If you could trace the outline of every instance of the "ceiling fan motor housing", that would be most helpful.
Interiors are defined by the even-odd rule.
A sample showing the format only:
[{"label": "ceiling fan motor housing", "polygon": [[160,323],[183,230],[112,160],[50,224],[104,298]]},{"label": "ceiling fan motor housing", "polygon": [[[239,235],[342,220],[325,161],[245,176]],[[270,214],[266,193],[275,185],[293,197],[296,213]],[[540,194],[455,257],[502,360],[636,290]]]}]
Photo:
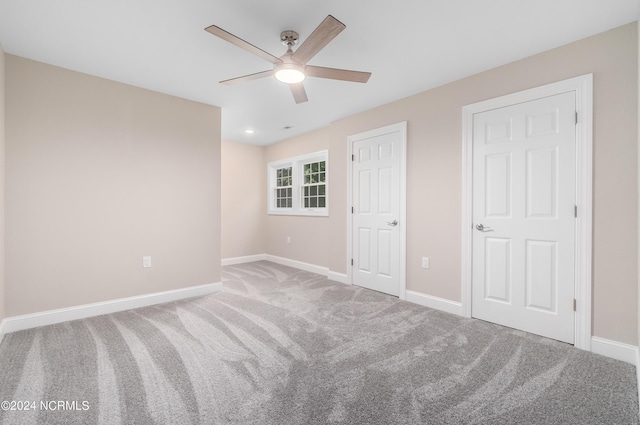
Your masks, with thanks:
[{"label": "ceiling fan motor housing", "polygon": [[299,38],[299,34],[296,32],[291,30],[287,30],[282,32],[281,33],[281,38],[282,44],[289,47],[294,46],[297,42]]}]

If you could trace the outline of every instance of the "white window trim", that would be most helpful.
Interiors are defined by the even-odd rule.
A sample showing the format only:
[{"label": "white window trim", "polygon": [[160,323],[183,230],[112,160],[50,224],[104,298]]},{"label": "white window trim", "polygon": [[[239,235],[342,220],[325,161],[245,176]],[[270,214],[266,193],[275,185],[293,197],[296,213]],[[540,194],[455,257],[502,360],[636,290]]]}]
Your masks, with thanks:
[{"label": "white window trim", "polygon": [[[321,151],[267,163],[267,168],[268,194],[267,198],[268,204],[268,215],[275,215],[312,216],[329,216],[329,159],[328,150]],[[326,177],[325,182],[325,208],[302,208],[302,201],[303,173],[303,165],[306,163],[324,161]],[[292,208],[275,208],[276,173],[277,168],[292,167],[293,184],[292,199]]]}]

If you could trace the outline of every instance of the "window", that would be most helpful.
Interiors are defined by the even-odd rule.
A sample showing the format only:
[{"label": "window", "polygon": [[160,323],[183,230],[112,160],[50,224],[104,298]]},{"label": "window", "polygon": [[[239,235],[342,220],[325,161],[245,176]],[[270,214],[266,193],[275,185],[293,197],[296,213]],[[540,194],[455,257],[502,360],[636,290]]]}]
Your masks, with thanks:
[{"label": "window", "polygon": [[303,191],[303,208],[324,208],[326,204],[326,161],[320,161],[316,162],[303,164],[303,178],[304,180],[302,185]]},{"label": "window", "polygon": [[292,167],[278,168],[276,172],[277,177],[276,182],[276,194],[275,192],[276,206],[278,208],[292,208]]},{"label": "window", "polygon": [[269,214],[294,215],[305,215],[328,216],[328,151],[322,151],[311,154],[269,163],[268,167],[269,179]]}]

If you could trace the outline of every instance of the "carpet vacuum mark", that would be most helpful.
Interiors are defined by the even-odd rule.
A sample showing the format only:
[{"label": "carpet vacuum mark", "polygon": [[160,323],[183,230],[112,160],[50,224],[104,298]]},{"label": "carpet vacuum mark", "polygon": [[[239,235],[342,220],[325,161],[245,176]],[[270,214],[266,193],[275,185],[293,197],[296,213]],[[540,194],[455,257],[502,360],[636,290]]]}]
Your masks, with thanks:
[{"label": "carpet vacuum mark", "polygon": [[608,424],[639,424],[635,366],[582,351],[566,344],[478,320],[462,318],[354,286],[335,283],[322,276],[262,261],[223,268],[224,291],[212,295],[7,334],[0,345],[0,401],[35,402],[25,410],[0,410],[0,424],[369,424]]}]

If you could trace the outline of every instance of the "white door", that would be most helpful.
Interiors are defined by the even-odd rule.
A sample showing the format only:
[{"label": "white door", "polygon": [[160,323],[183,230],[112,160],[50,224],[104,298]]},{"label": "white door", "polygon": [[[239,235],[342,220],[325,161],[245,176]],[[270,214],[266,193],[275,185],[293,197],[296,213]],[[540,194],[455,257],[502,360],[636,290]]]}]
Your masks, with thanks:
[{"label": "white door", "polygon": [[570,343],[574,342],[575,233],[576,171],[575,92],[570,92],[475,114],[473,118],[473,191],[472,316],[482,319]]},{"label": "white door", "polygon": [[402,268],[404,263],[403,234],[405,226],[403,210],[401,206],[404,180],[405,123],[401,123],[348,138],[352,147],[352,259],[352,283],[367,288],[397,296],[401,295],[404,272]]}]

